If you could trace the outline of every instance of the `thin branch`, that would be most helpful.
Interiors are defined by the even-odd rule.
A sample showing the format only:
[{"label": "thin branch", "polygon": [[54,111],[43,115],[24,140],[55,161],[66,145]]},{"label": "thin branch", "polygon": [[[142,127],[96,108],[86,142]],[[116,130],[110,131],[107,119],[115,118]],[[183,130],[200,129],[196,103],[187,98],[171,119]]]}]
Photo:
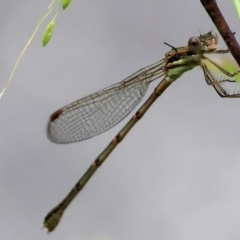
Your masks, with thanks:
[{"label": "thin branch", "polygon": [[234,36],[234,34],[230,29],[222,14],[219,9],[217,4],[215,0],[200,0],[202,4],[220,33],[226,44],[231,53],[237,62],[240,67],[240,47]]}]

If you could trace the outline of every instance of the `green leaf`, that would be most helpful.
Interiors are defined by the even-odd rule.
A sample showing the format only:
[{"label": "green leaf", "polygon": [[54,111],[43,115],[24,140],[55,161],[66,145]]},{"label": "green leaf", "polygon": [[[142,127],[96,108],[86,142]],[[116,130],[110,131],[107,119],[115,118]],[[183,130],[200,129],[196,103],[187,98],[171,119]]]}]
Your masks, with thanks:
[{"label": "green leaf", "polygon": [[237,11],[238,16],[240,19],[240,4],[239,0],[233,0],[233,1],[235,5],[235,7]]}]

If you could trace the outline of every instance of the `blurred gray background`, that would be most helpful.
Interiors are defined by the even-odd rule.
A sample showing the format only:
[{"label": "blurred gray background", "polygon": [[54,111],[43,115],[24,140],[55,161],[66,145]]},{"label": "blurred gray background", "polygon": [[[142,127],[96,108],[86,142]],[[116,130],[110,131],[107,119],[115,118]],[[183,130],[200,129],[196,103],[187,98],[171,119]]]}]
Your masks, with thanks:
[{"label": "blurred gray background", "polygon": [[[235,240],[240,239],[240,99],[221,99],[212,88],[207,86],[201,70],[195,69],[186,73],[167,90],[110,156],[65,213],[57,229],[49,235],[41,229],[44,217],[68,192],[97,156],[127,121],[130,116],[111,130],[94,138],[78,143],[66,145],[53,144],[46,137],[45,130],[47,119],[52,112],[69,103],[121,80],[138,70],[163,58],[165,53],[171,49],[162,43],[165,41],[177,47],[186,45],[189,38],[216,28],[198,0],[173,1],[133,0],[112,1],[108,0],[73,1],[68,9],[59,15],[52,40],[46,48],[41,48],[41,39],[42,33],[53,15],[43,25],[18,67],[11,84],[0,102],[1,113],[0,124],[1,128],[0,135],[1,154],[0,163],[0,237],[5,240],[40,240],[44,239],[61,240],[160,240]],[[2,89],[10,74],[16,60],[37,24],[47,10],[50,1],[44,0],[10,0],[1,2],[0,15],[0,74],[0,85]],[[236,32],[236,38],[240,40],[240,23],[233,5],[232,1],[220,0],[218,3],[232,30]],[[146,99],[160,80],[156,80],[150,87],[146,95]],[[224,42],[220,40],[220,48],[226,48]]]}]

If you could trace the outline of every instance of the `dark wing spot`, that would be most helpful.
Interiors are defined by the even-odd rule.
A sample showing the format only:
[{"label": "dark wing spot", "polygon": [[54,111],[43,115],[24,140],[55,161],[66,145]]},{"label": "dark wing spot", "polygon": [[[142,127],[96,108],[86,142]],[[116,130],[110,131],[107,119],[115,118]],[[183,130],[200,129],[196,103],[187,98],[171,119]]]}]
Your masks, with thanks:
[{"label": "dark wing spot", "polygon": [[50,120],[51,122],[55,121],[59,116],[60,115],[61,115],[63,111],[60,109],[56,111],[52,114],[51,113]]}]

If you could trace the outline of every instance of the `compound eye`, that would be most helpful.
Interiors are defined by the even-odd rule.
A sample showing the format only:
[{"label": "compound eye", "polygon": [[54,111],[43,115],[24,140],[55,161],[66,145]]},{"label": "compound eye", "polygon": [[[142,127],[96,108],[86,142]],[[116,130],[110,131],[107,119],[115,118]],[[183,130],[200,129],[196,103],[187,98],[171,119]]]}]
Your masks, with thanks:
[{"label": "compound eye", "polygon": [[215,32],[211,32],[211,34],[214,40],[215,45],[219,44],[218,43],[218,36]]},{"label": "compound eye", "polygon": [[188,46],[191,52],[196,53],[194,54],[198,54],[202,49],[202,44],[199,38],[195,37],[191,37],[188,42]]}]

